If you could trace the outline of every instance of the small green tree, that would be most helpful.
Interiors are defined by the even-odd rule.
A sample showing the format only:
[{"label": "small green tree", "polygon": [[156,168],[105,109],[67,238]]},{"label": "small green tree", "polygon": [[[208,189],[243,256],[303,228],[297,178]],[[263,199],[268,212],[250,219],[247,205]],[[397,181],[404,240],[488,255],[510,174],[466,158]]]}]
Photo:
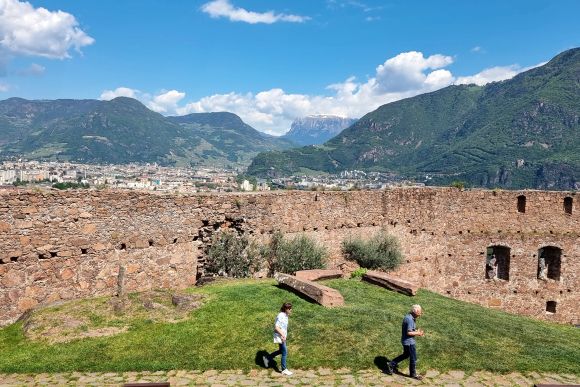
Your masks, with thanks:
[{"label": "small green tree", "polygon": [[258,248],[243,235],[239,235],[233,231],[227,230],[214,235],[212,239],[212,243],[207,252],[207,260],[205,268],[208,273],[238,278],[249,277],[259,268],[261,260]]},{"label": "small green tree", "polygon": [[365,241],[359,238],[353,239],[347,239],[342,242],[342,252],[346,259],[357,262],[361,268],[371,269],[394,270],[403,262],[403,256],[398,239],[394,235],[389,235],[383,232],[379,232],[370,239]]},{"label": "small green tree", "polygon": [[272,275],[276,272],[281,272],[294,275],[298,270],[320,269],[325,267],[328,254],[326,248],[320,245],[314,240],[304,235],[297,236],[292,239],[288,240],[284,238],[282,232],[276,232],[272,237],[268,246],[265,247],[263,252],[269,267],[269,274]]}]

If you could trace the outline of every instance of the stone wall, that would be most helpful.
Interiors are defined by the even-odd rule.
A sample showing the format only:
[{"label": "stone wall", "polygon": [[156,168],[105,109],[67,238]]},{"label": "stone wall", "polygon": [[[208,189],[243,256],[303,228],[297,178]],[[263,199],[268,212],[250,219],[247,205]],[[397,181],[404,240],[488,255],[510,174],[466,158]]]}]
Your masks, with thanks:
[{"label": "stone wall", "polygon": [[[578,271],[580,217],[576,195],[567,192],[460,190],[449,188],[403,188],[384,191],[321,192],[286,192],[202,195],[160,195],[148,193],[109,191],[34,192],[18,190],[0,191],[0,325],[13,321],[28,308],[60,300],[97,295],[115,294],[119,267],[125,267],[126,287],[130,291],[162,287],[184,288],[195,283],[198,264],[203,265],[202,249],[216,229],[234,227],[258,239],[266,240],[273,232],[280,230],[286,234],[306,233],[328,246],[331,252],[330,266],[348,271],[352,264],[345,263],[340,254],[340,244],[344,238],[355,235],[366,237],[383,228],[400,239],[407,260],[396,274],[429,289],[452,297],[538,318],[578,324]],[[509,247],[509,280],[485,279],[486,249],[491,246]],[[561,248],[560,280],[537,280],[538,250],[546,246]],[[525,212],[518,212],[518,198],[525,195]],[[572,202],[572,214],[564,206],[564,198]]]}]

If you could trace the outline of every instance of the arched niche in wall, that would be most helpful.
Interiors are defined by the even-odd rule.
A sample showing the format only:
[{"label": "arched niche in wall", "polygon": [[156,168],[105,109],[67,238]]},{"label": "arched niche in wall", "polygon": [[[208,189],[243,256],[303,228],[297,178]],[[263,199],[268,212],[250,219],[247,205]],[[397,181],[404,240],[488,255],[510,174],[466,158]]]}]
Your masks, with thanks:
[{"label": "arched niche in wall", "polygon": [[520,213],[525,213],[526,211],[526,196],[524,195],[519,195],[517,198],[517,211]]},{"label": "arched niche in wall", "polygon": [[562,250],[555,246],[544,246],[538,250],[538,258],[537,279],[549,279],[558,281],[560,280],[561,266],[561,262]]},{"label": "arched niche in wall", "polygon": [[573,198],[571,197],[565,197],[564,199],[563,206],[564,212],[571,215],[573,210]]},{"label": "arched niche in wall", "polygon": [[511,250],[509,247],[500,245],[494,245],[487,247],[486,262],[486,269],[485,278],[491,279],[496,278],[504,280],[509,281],[510,261],[510,256]]}]

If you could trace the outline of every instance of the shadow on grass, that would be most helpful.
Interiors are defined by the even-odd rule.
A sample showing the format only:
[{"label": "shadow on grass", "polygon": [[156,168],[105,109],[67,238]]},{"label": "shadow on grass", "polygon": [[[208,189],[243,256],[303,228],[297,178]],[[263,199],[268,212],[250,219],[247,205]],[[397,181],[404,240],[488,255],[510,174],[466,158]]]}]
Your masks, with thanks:
[{"label": "shadow on grass", "polygon": [[270,354],[265,350],[258,350],[256,354],[255,360],[255,364],[260,367],[263,368],[271,368],[275,370],[277,372],[281,372],[275,360],[273,359],[269,360],[269,364],[267,366],[264,362],[264,359],[262,359]]},{"label": "shadow on grass", "polygon": [[384,356],[377,356],[376,358],[375,356],[374,362],[375,366],[382,372],[384,373],[388,373],[388,363],[390,360]]}]

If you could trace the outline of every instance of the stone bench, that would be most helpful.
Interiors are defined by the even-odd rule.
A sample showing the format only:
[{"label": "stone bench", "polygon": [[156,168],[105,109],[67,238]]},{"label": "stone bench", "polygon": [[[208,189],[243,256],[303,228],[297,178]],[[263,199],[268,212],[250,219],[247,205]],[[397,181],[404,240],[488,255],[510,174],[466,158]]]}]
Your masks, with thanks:
[{"label": "stone bench", "polygon": [[337,290],[318,284],[314,282],[297,278],[297,277],[282,273],[276,273],[275,278],[279,284],[289,288],[325,307],[329,307],[344,306],[344,300],[341,294]]},{"label": "stone bench", "polygon": [[302,280],[314,281],[323,280],[329,279],[342,278],[342,271],[335,269],[314,269],[312,270],[305,270],[297,271],[295,277]]},{"label": "stone bench", "polygon": [[375,271],[368,271],[363,275],[362,279],[366,281],[386,288],[393,291],[407,295],[411,296],[415,296],[420,286],[409,282],[392,276],[387,275],[386,273]]}]

